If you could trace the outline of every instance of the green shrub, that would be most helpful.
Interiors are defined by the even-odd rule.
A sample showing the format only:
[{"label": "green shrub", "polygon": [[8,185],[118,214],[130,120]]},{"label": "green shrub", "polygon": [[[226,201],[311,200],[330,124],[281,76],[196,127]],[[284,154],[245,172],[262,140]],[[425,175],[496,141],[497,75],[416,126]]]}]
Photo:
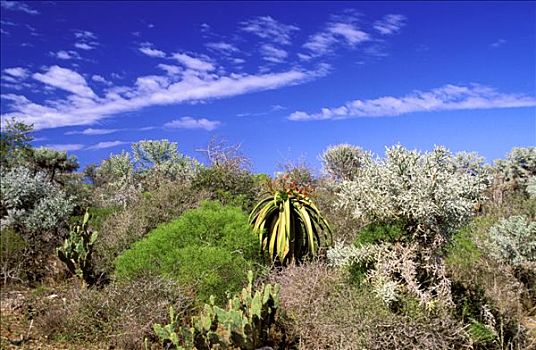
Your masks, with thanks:
[{"label": "green shrub", "polygon": [[212,167],[202,168],[195,175],[193,181],[193,187],[198,190],[203,190],[208,192],[212,200],[217,200],[226,205],[238,205],[246,211],[250,211],[252,208],[260,190],[260,183],[253,174],[248,171],[241,168],[230,167],[223,165],[213,165]]},{"label": "green shrub", "polygon": [[473,319],[469,327],[468,331],[472,339],[476,344],[481,345],[485,345],[490,343],[494,341],[496,337],[495,331],[491,328]]},{"label": "green shrub", "polygon": [[113,271],[115,258],[137,241],[143,238],[146,234],[159,225],[177,218],[185,211],[196,207],[201,200],[207,198],[206,193],[193,189],[190,185],[167,182],[161,184],[158,189],[148,194],[131,207],[113,213],[105,218],[99,226],[99,238],[95,244],[93,257],[97,273],[107,275]]},{"label": "green shrub", "polygon": [[462,268],[469,268],[476,263],[482,254],[482,253],[472,238],[471,231],[471,226],[464,228],[454,235],[452,240],[447,249],[447,253],[446,262],[447,266]]},{"label": "green shrub", "polygon": [[201,208],[188,211],[178,219],[155,229],[144,239],[138,242],[130,249],[116,259],[116,272],[118,277],[128,279],[146,275],[160,275],[179,281],[182,285],[195,288],[199,300],[206,302],[211,294],[216,296],[218,302],[224,302],[227,292],[234,292],[240,290],[246,280],[247,271],[252,268],[258,256],[258,242],[248,223],[247,216],[239,208],[225,207],[216,202],[205,202]]},{"label": "green shrub", "polygon": [[403,237],[404,233],[404,226],[402,223],[398,223],[373,223],[366,226],[359,232],[357,238],[354,243],[355,245],[388,242],[393,242],[399,240]]}]

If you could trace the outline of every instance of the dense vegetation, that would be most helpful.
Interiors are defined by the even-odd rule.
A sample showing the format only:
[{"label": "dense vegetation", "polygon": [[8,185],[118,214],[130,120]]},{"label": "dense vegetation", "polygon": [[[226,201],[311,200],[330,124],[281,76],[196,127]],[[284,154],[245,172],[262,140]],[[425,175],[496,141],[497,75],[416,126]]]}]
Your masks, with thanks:
[{"label": "dense vegetation", "polygon": [[239,148],[212,140],[205,151],[208,165],[180,153],[176,143],[165,140],[135,142],[132,151],[114,155],[79,172],[76,158],[63,152],[30,146],[32,126],[9,120],[1,133],[0,274],[2,281],[2,328],[0,348],[23,345],[27,348],[222,349],[527,349],[536,345],[536,147],[513,149],[504,159],[487,166],[476,153],[452,153],[440,146],[429,152],[409,150],[400,145],[387,148],[384,157],[347,144],[330,146],[322,153],[323,173],[315,177],[305,165],[287,165],[274,177],[252,173]]}]

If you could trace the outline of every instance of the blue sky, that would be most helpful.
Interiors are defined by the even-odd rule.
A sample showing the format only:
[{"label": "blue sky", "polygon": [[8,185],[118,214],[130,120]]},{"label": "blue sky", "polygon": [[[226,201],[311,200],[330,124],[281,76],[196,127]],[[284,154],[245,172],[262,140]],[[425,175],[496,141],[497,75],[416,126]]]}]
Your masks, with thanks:
[{"label": "blue sky", "polygon": [[252,159],[254,171],[273,173],[281,163],[302,160],[319,170],[318,154],[331,144],[352,143],[382,155],[384,147],[398,143],[427,151],[435,145],[445,145],[453,151],[477,151],[489,161],[503,157],[514,146],[536,146],[536,2],[153,2],[25,2],[1,1],[1,121],[14,117],[35,125],[35,145],[67,150],[77,156],[83,166],[130,147],[130,143],[145,139],[167,139],[178,142],[181,152],[203,159],[196,149],[203,148],[212,136],[242,145],[242,151]]}]

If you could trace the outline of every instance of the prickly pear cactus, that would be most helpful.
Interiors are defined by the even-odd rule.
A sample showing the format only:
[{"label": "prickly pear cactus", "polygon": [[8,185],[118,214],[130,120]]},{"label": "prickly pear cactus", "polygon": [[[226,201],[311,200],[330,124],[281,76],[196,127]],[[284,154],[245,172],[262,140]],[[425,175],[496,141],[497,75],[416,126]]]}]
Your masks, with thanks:
[{"label": "prickly pear cactus", "polygon": [[152,327],[160,339],[166,342],[170,342],[179,349],[183,349],[178,343],[184,344],[186,349],[256,349],[267,344],[270,329],[275,321],[275,316],[279,303],[279,285],[265,285],[261,290],[252,291],[253,274],[250,270],[248,274],[248,287],[243,289],[239,295],[229,300],[227,307],[223,309],[215,305],[215,299],[211,297],[210,302],[206,304],[200,315],[192,317],[190,327],[182,327],[177,335],[175,331],[177,322],[172,319],[170,324],[163,326],[157,324]]},{"label": "prickly pear cactus", "polygon": [[88,225],[91,216],[87,210],[81,224],[74,225],[71,228],[69,236],[64,242],[62,246],[57,248],[57,253],[60,260],[64,262],[72,273],[83,279],[84,283],[91,284],[93,281],[93,273],[92,269],[91,258],[93,247],[99,233],[89,230]]}]

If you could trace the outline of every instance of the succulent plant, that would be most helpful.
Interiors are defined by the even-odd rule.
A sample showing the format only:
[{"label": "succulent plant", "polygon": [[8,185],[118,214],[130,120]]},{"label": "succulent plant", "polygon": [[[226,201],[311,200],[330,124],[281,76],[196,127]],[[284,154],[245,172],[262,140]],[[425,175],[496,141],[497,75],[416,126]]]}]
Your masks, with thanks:
[{"label": "succulent plant", "polygon": [[57,248],[57,252],[59,259],[65,263],[69,270],[83,280],[86,284],[92,284],[94,279],[91,258],[93,247],[99,233],[89,230],[88,223],[91,217],[91,216],[87,210],[81,223],[72,226],[69,235],[65,240],[62,246]]},{"label": "succulent plant", "polygon": [[293,189],[285,191],[277,191],[273,194],[269,193],[255,206],[250,216],[250,221],[259,236],[262,250],[268,252],[271,259],[278,259],[283,264],[294,261],[300,261],[307,255],[315,256],[322,241],[321,234],[329,241],[331,237],[331,230],[328,223],[322,216],[310,197],[303,193]]},{"label": "succulent plant", "polygon": [[210,302],[205,305],[200,315],[192,317],[190,326],[178,328],[177,321],[173,308],[170,308],[170,323],[163,326],[159,324],[153,325],[153,329],[159,338],[165,343],[170,343],[178,349],[211,349],[215,348],[228,349],[256,349],[268,343],[269,331],[275,321],[275,317],[279,304],[279,286],[267,284],[263,286],[261,290],[253,291],[252,285],[253,279],[253,274],[250,270],[248,274],[249,284],[239,295],[229,299],[227,307],[223,309],[215,305],[215,298],[211,298]]}]

